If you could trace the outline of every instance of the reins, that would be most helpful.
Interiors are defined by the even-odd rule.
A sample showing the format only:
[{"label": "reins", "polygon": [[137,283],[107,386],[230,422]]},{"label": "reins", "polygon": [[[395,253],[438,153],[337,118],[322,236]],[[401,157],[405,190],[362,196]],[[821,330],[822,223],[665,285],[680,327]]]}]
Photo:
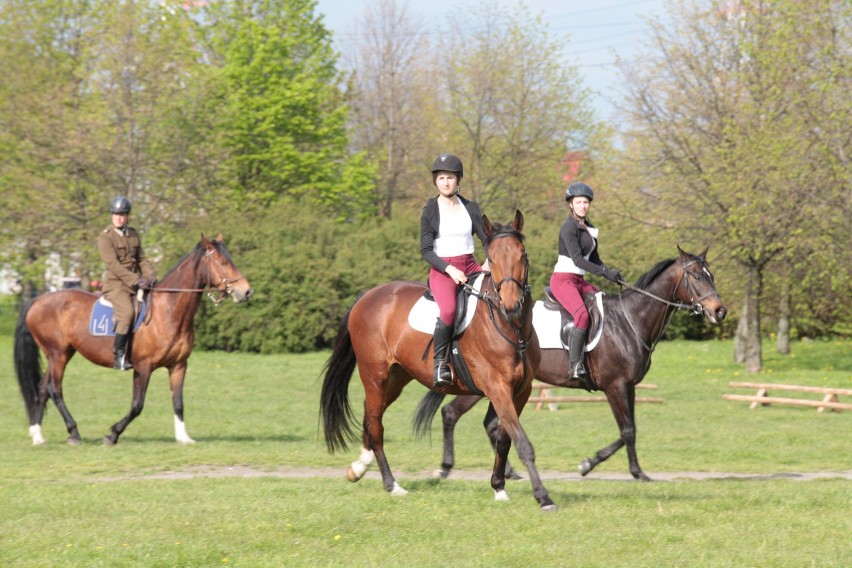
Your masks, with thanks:
[{"label": "reins", "polygon": [[[523,328],[516,328],[508,318],[500,294],[500,289],[504,282],[511,282],[517,285],[522,292],[521,299],[522,308],[527,297],[531,295],[531,288],[528,283],[529,263],[525,250],[523,255],[524,269],[523,281],[512,277],[505,277],[497,283],[489,273],[491,286],[494,292],[493,296],[487,292],[479,292],[470,284],[466,283],[462,285],[467,293],[484,301],[488,307],[489,317],[494,327],[503,339],[513,347],[520,355],[524,371],[523,379],[518,388],[522,388],[526,384],[528,375],[527,366],[526,352],[533,335],[534,329],[531,324],[529,335],[526,339],[522,337]],[[512,338],[497,324],[494,314],[495,310],[499,313],[503,321],[515,332],[516,338]],[[494,235],[494,239],[512,235],[510,233]]]},{"label": "reins", "polygon": [[[210,290],[209,286],[202,288],[179,288],[151,287],[147,288],[148,292],[164,292],[177,293],[181,292],[194,293],[199,293],[207,291],[208,296],[214,304],[214,306],[218,306],[233,293],[233,284],[241,280],[246,280],[245,276],[241,275],[239,277],[231,278],[222,278],[220,284],[224,286],[224,290],[216,287]],[[212,272],[208,261],[207,272],[208,270],[208,281],[213,282],[214,280],[211,276]],[[213,250],[208,250],[204,255],[205,260],[213,254]],[[217,298],[214,294],[217,292],[221,293]]]},{"label": "reins", "polygon": [[[702,314],[703,309],[701,301],[713,294],[711,293],[706,294],[696,299],[694,297],[694,290],[687,277],[687,268],[699,262],[698,260],[691,260],[690,262],[682,266],[682,272],[680,277],[672,290],[673,297],[686,277],[686,288],[688,293],[693,296],[690,305],[679,301],[673,302],[660,297],[645,290],[633,286],[622,280],[617,284],[656,300],[670,307],[689,310],[694,315]],[[628,323],[635,335],[639,340],[644,348],[650,353],[652,353],[656,345],[664,334],[671,320],[670,314],[666,319],[656,339],[652,342],[650,346],[645,342],[634,323],[629,311],[624,308],[623,294],[618,296]]]}]

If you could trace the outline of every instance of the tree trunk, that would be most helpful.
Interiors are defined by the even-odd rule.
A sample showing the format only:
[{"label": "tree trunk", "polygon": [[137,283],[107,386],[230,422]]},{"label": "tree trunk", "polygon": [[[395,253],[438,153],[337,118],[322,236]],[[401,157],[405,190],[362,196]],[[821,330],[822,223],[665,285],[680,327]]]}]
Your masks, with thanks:
[{"label": "tree trunk", "polygon": [[760,268],[754,267],[749,267],[748,284],[746,294],[746,303],[748,301],[746,335],[746,357],[745,364],[747,372],[754,373],[759,372],[762,367],[762,352],[760,322],[760,309],[759,305],[762,289],[762,272]]},{"label": "tree trunk", "polygon": [[747,332],[747,323],[749,304],[748,300],[744,298],[740,317],[738,321],[734,339],[734,362],[743,364],[746,360]]},{"label": "tree trunk", "polygon": [[791,301],[789,284],[785,279],[782,285],[781,297],[779,307],[779,312],[776,347],[777,352],[781,354],[790,354],[790,307]]}]

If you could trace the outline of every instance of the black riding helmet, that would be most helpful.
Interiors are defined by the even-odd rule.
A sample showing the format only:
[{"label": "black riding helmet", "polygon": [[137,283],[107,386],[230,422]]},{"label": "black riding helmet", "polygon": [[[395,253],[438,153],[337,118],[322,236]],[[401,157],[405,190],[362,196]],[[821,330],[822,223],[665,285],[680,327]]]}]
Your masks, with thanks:
[{"label": "black riding helmet", "polygon": [[433,183],[435,174],[439,171],[447,171],[457,174],[459,181],[461,181],[463,174],[463,165],[461,160],[455,155],[447,153],[441,153],[435,160],[432,167],[433,179]]},{"label": "black riding helmet", "polygon": [[577,182],[570,184],[566,190],[565,197],[566,202],[570,202],[572,198],[579,196],[583,196],[588,198],[590,202],[593,201],[594,196],[592,188],[587,184],[580,182]]},{"label": "black riding helmet", "polygon": [[110,212],[114,214],[130,214],[132,206],[130,201],[126,197],[122,196],[116,196],[110,204]]}]

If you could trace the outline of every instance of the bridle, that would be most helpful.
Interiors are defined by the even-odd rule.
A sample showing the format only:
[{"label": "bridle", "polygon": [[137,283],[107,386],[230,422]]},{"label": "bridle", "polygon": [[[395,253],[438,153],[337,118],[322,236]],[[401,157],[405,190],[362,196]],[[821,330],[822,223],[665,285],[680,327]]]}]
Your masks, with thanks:
[{"label": "bridle", "polygon": [[[472,285],[466,283],[462,285],[468,293],[485,302],[488,307],[489,317],[494,327],[501,336],[505,340],[517,350],[521,357],[524,370],[524,377],[518,388],[522,387],[527,381],[526,351],[532,338],[534,329],[531,324],[527,338],[523,338],[523,329],[515,326],[510,320],[504,303],[500,294],[503,284],[508,282],[517,285],[521,292],[520,304],[522,309],[526,298],[531,295],[531,288],[528,282],[529,268],[528,256],[524,248],[522,255],[524,270],[522,279],[511,277],[505,277],[498,281],[490,280],[492,293],[488,291],[484,292],[477,291]],[[495,312],[499,313],[502,319],[515,332],[515,339],[511,338],[496,321]],[[513,236],[511,232],[494,235],[494,239],[510,236]],[[487,257],[490,264],[491,259]]]},{"label": "bridle", "polygon": [[[230,278],[221,278],[221,282],[216,285],[212,291],[207,288],[163,288],[165,287],[150,288],[148,292],[207,292],[207,295],[216,307],[231,296],[234,290],[233,284],[246,279],[241,273],[238,277]],[[215,282],[216,278],[213,277],[211,263],[208,259],[216,250],[208,250],[203,257],[208,260],[207,264],[208,282]],[[218,291],[219,295],[215,295]]]},{"label": "bridle", "polygon": [[[693,265],[698,264],[705,268],[707,267],[706,261],[699,259],[693,259],[684,265],[683,259],[680,259],[682,269],[680,277],[677,283],[672,290],[672,301],[667,300],[647,291],[633,286],[621,279],[618,283],[619,285],[654,299],[671,307],[678,309],[685,309],[694,315],[698,315],[702,313],[704,309],[701,303],[703,300],[718,293],[713,291],[696,298],[698,294],[694,286],[686,276],[689,274],[687,269]],[[689,303],[684,303],[675,299],[676,294],[678,289],[684,281],[687,294],[690,298]]]},{"label": "bridle", "polygon": [[[705,299],[717,293],[715,290],[697,298],[697,292],[687,276],[689,273],[687,269],[696,263],[709,272],[706,261],[700,258],[694,258],[686,263],[680,257],[681,275],[672,290],[672,301],[669,301],[647,291],[633,286],[623,281],[619,281],[618,284],[649,297],[676,309],[687,309],[693,316],[703,313],[704,309],[701,302]],[[635,335],[649,353],[653,352],[655,346],[664,334],[670,321],[670,316],[666,319],[656,339],[649,346],[644,340],[635,325],[629,311],[623,308],[623,296],[619,296],[623,311],[627,321]],[[691,297],[689,303],[684,303],[675,299],[677,291],[684,282],[687,295]]]}]

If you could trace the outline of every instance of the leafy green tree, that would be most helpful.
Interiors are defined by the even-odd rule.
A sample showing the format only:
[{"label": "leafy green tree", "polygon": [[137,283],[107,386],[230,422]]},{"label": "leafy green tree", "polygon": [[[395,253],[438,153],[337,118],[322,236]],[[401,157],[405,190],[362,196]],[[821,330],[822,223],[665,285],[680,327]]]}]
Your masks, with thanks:
[{"label": "leafy green tree", "polygon": [[342,101],[335,55],[332,49],[330,35],[314,12],[315,0],[235,0],[208,4],[207,17],[210,23],[202,28],[212,64],[219,69],[220,86],[217,95],[221,98],[216,127],[227,155],[222,164],[224,181],[243,206],[254,204],[264,205],[281,196],[306,196],[314,202],[336,209],[342,218],[370,210],[372,203],[372,172],[361,154],[349,155],[346,129],[346,108]]},{"label": "leafy green tree", "polygon": [[[834,216],[820,204],[834,201],[839,189],[819,172],[827,154],[822,148],[830,144],[814,125],[826,120],[815,84],[825,83],[814,65],[827,51],[830,60],[848,62],[849,52],[834,40],[818,39],[831,21],[842,37],[849,37],[849,10],[838,2],[742,2],[720,9],[710,2],[691,2],[676,9],[674,28],[666,29],[657,23],[653,39],[655,50],[627,73],[633,120],[630,145],[634,148],[650,184],[642,210],[693,238],[714,243],[725,268],[738,275],[743,284],[736,292],[744,300],[744,355],[747,371],[761,369],[761,315],[767,277],[794,247],[815,249],[817,235],[830,229],[819,212]],[[834,182],[848,188],[849,168],[836,161]],[[816,269],[820,255],[810,257]],[[832,94],[830,100],[837,105],[841,99]]]}]

